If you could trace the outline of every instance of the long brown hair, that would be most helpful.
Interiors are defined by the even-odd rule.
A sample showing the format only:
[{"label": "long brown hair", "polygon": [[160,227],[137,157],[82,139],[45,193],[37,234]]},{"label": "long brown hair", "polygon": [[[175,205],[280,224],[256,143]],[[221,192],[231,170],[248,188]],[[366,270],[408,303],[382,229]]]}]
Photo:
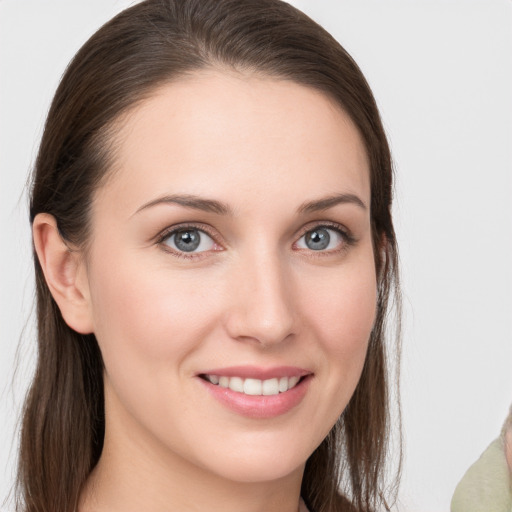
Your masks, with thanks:
[{"label": "long brown hair", "polygon": [[[353,397],[334,428],[307,461],[301,494],[314,512],[350,510],[372,511],[383,502],[386,490],[383,476],[388,449],[389,417],[388,371],[385,344],[385,324],[391,296],[398,291],[397,249],[391,214],[392,190],[392,164],[388,145],[373,95],[357,64],[327,32],[301,12],[280,0],[146,0],[120,13],[95,33],[81,48],[68,67],[57,90],[48,115],[33,175],[30,210],[31,220],[41,211],[55,216],[62,239],[82,248],[88,243],[91,197],[111,168],[115,153],[115,125],[122,115],[152,93],[158,86],[203,68],[220,66],[240,70],[251,70],[316,89],[335,100],[352,119],[362,135],[370,162],[372,230],[379,287],[377,314],[362,375]],[[94,335],[80,335],[66,325],[46,283],[38,259],[34,256],[37,297],[38,341],[37,369],[23,411],[18,481],[18,509],[27,512],[74,512],[84,483],[101,455],[104,431],[103,372],[102,357]]]}]

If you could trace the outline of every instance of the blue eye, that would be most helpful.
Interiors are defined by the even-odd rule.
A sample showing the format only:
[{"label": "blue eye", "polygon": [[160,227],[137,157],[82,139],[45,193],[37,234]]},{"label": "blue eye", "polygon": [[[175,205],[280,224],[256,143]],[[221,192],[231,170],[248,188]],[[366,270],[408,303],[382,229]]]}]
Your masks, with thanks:
[{"label": "blue eye", "polygon": [[172,232],[161,241],[172,249],[178,252],[190,253],[207,251],[213,249],[215,243],[212,238],[203,231],[196,228],[183,228]]},{"label": "blue eye", "polygon": [[343,234],[338,230],[324,226],[319,226],[314,229],[308,231],[297,241],[297,247],[301,249],[307,249],[315,251],[319,251],[334,250],[340,247],[345,241]]}]

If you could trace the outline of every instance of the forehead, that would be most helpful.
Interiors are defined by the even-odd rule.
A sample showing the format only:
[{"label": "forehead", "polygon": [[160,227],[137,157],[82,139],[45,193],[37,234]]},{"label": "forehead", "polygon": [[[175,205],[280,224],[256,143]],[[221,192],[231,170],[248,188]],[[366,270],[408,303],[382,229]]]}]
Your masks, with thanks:
[{"label": "forehead", "polygon": [[233,193],[269,196],[279,194],[282,199],[299,200],[307,190],[311,196],[338,193],[356,193],[369,205],[370,187],[368,160],[360,134],[347,114],[324,94],[294,82],[259,76],[207,70],[158,88],[151,97],[142,102],[118,123],[117,146],[113,177],[99,193],[122,192],[124,203],[134,206],[164,192],[212,195],[221,200],[234,201]]}]

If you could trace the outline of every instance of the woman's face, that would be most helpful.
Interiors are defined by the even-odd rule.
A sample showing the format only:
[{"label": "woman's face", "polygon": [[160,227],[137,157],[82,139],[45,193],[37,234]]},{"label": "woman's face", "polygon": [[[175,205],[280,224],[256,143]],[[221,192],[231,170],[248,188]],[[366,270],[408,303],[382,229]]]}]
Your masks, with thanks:
[{"label": "woman's face", "polygon": [[181,465],[234,481],[268,481],[301,471],[307,458],[327,434],[348,403],[360,376],[375,315],[376,281],[370,222],[370,187],[368,162],[361,139],[350,118],[321,93],[288,81],[210,71],[205,71],[161,88],[122,121],[118,135],[116,159],[112,175],[95,195],[92,212],[92,238],[84,272],[92,324],[104,358],[107,426],[106,446],[116,446],[134,460]]}]

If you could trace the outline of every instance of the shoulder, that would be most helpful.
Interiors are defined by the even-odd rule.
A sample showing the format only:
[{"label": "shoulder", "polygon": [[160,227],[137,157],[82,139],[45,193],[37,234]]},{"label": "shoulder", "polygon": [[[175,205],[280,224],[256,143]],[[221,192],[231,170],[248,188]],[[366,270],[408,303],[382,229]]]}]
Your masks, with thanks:
[{"label": "shoulder", "polygon": [[510,488],[510,481],[509,470],[506,459],[503,438],[498,438],[489,445],[479,458],[466,472],[456,488],[451,503],[451,512],[471,512],[485,509],[497,512],[508,512],[512,504],[512,494]]}]

